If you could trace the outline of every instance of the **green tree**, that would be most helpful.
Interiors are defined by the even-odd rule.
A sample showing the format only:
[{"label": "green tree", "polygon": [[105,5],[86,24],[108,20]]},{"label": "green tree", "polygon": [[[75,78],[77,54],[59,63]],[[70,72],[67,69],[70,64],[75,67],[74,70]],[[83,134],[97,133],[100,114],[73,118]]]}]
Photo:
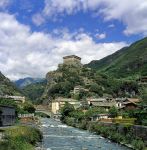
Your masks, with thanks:
[{"label": "green tree", "polygon": [[118,115],[118,109],[114,106],[110,108],[109,111],[110,115],[113,117],[117,117]]},{"label": "green tree", "polygon": [[65,117],[70,117],[72,112],[74,112],[75,111],[74,106],[70,104],[67,102],[66,102],[64,106],[61,110],[61,116],[62,114],[61,120],[64,122]]},{"label": "green tree", "polygon": [[99,84],[94,83],[92,84],[91,85],[89,91],[92,92],[93,92],[99,95],[99,96],[103,96],[103,92],[101,86],[97,85]]},{"label": "green tree", "polygon": [[87,94],[87,92],[81,89],[77,94],[74,94],[74,98],[77,100],[81,100],[86,98]]},{"label": "green tree", "polygon": [[147,104],[147,93],[144,93],[141,95],[142,101],[143,104]]},{"label": "green tree", "polygon": [[27,111],[29,113],[35,113],[35,109],[33,105],[30,103],[26,103],[24,106],[24,111]]}]

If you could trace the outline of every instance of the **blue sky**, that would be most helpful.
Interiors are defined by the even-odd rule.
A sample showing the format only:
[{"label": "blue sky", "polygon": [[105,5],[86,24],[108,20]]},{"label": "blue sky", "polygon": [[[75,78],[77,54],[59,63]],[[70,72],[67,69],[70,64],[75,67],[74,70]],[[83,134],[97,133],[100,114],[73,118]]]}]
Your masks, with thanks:
[{"label": "blue sky", "polygon": [[[12,1],[7,10],[11,14],[16,14],[16,17],[19,22],[30,26],[32,31],[36,31],[43,32],[41,31],[52,32],[55,28],[59,29],[66,28],[70,30],[70,32],[74,32],[79,29],[83,28],[85,32],[90,33],[96,42],[101,42],[122,41],[126,41],[129,43],[133,42],[138,39],[142,38],[142,33],[135,35],[136,34],[130,35],[125,35],[122,31],[125,30],[125,24],[121,21],[113,19],[105,22],[103,14],[101,14],[95,15],[96,11],[92,11],[88,10],[85,12],[82,10],[80,10],[75,13],[67,14],[67,13],[60,15],[60,13],[57,13],[57,17],[51,16],[51,18],[48,18],[48,16],[43,16],[44,21],[43,23],[38,25],[38,24],[31,18],[37,14],[42,14],[42,12],[45,6],[45,1],[43,0],[10,0]],[[102,38],[101,41],[95,37],[96,33],[103,34],[107,34],[107,38]],[[38,18],[38,22],[40,22],[39,20]],[[101,9],[101,6],[100,8],[97,9]],[[61,3],[63,3],[61,0]]]},{"label": "blue sky", "polygon": [[61,0],[0,0],[0,22],[1,20],[0,29],[0,71],[13,80],[30,76],[33,77],[44,77],[48,71],[56,69],[58,64],[62,62],[62,57],[66,55],[75,54],[82,57],[82,63],[87,63],[95,59],[97,60],[111,54],[125,46],[126,46],[146,36],[147,34],[147,0],[134,0],[133,3],[127,0],[123,0],[123,2],[119,2],[118,0],[64,0],[64,2]]}]

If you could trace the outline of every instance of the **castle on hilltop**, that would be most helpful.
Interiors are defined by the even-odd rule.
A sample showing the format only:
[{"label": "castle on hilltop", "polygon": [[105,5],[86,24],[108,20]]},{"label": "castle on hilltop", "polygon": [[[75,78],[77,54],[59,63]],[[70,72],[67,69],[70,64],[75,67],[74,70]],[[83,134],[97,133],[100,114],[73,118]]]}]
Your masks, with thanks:
[{"label": "castle on hilltop", "polygon": [[70,55],[68,56],[64,56],[63,59],[63,64],[59,64],[59,67],[65,65],[73,66],[80,67],[82,66],[81,59],[81,58],[75,55]]}]

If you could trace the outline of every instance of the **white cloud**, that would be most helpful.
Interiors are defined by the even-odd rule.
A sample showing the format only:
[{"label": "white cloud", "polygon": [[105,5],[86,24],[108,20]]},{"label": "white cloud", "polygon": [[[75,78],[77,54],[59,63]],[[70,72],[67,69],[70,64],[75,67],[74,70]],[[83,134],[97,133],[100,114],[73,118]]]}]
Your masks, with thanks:
[{"label": "white cloud", "polygon": [[45,22],[45,20],[43,16],[39,13],[38,13],[34,15],[33,15],[32,19],[33,23],[37,25],[38,26],[39,26]]},{"label": "white cloud", "polygon": [[10,0],[0,0],[0,8],[4,9],[6,7],[10,4]]},{"label": "white cloud", "polygon": [[63,15],[68,14],[68,15],[73,14],[79,11],[91,11],[95,14],[101,14],[104,16],[104,20],[108,21],[114,19],[116,19],[122,22],[126,27],[127,28],[123,31],[126,35],[135,34],[147,34],[147,1],[145,0],[133,0],[133,2],[128,0],[124,0],[121,2],[117,0],[64,0],[64,2],[60,0],[45,0],[45,7],[43,11],[43,15],[46,16],[50,17],[51,19],[63,16]]},{"label": "white cloud", "polygon": [[137,34],[145,34],[147,31],[147,1],[145,0],[133,0],[133,3],[132,1],[124,0],[121,3],[116,0],[109,1],[105,0],[105,7],[99,11],[105,16],[105,20],[117,19],[124,23],[126,26],[126,30],[125,28],[124,32],[126,35]]},{"label": "white cloud", "polygon": [[100,33],[102,34],[98,33],[94,36],[98,39],[105,39],[106,37],[106,33]]},{"label": "white cloud", "polygon": [[110,24],[109,26],[108,24],[108,28],[114,28],[116,26],[114,24]]},{"label": "white cloud", "polygon": [[67,14],[71,14],[78,11],[79,9],[80,11],[80,2],[81,4],[80,0],[64,0],[64,2],[60,0],[45,0],[45,4],[44,13],[45,14],[49,16],[52,16],[58,14],[56,13],[60,13],[61,16],[62,14],[62,13],[66,12]]},{"label": "white cloud", "polygon": [[44,77],[47,72],[51,70],[56,69],[58,64],[62,62],[62,56],[73,54],[75,54],[82,57],[82,63],[87,63],[94,59],[99,59],[111,54],[121,48],[127,45],[125,42],[101,43],[96,43],[91,36],[85,33],[81,28],[78,32],[70,33],[67,29],[61,30],[57,30],[52,33],[48,34],[39,32],[32,32],[29,26],[24,25],[19,23],[14,16],[4,13],[0,13],[0,53],[0,70],[8,77],[14,80],[20,78],[29,76],[36,77]]}]

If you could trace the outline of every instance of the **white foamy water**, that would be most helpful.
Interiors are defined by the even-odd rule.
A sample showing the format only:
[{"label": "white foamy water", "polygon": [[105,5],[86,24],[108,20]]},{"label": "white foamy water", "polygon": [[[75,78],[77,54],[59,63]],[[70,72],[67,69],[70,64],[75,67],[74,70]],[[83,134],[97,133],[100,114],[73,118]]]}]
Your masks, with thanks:
[{"label": "white foamy water", "polygon": [[129,150],[129,149],[118,144],[112,142],[98,135],[96,135],[87,131],[77,129],[63,124],[58,121],[57,121],[50,119],[42,119],[43,123],[41,130],[42,130],[44,139],[43,140],[41,147],[46,150],[83,150],[84,148],[88,150]]},{"label": "white foamy water", "polygon": [[67,128],[69,126],[65,125],[58,125],[59,128]]}]

